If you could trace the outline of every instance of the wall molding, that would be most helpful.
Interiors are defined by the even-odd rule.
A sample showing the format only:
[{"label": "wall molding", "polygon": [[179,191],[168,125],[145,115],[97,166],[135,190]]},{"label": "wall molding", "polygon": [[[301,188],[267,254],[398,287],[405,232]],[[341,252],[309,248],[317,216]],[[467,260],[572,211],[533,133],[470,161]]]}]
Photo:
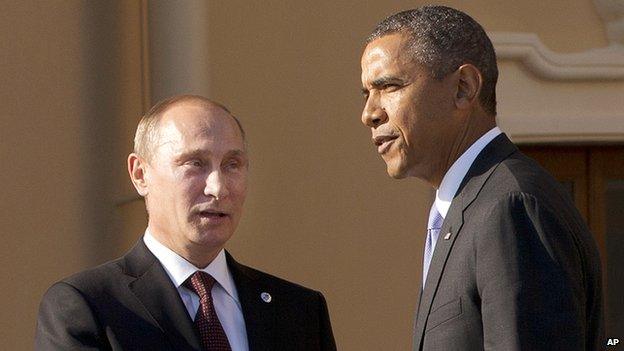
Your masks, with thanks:
[{"label": "wall molding", "polygon": [[593,49],[579,53],[556,53],[543,44],[537,35],[533,33],[503,32],[494,32],[489,34],[494,45],[498,59],[518,61],[532,73],[541,78],[552,80],[570,81],[589,80],[624,80],[624,0],[594,0],[594,5],[604,25],[606,35],[610,45],[606,47]]},{"label": "wall molding", "polygon": [[503,32],[494,32],[489,34],[494,46],[499,60],[507,60],[518,61],[532,73],[538,77],[551,80],[571,81],[590,80],[624,80],[624,46],[618,43],[614,43],[607,47],[594,49],[579,53],[558,53],[551,50],[543,44],[537,35],[533,33]]},{"label": "wall molding", "polygon": [[510,136],[514,143],[519,145],[528,144],[595,144],[604,145],[615,144],[620,145],[624,143],[624,133],[588,133],[584,134],[578,133],[553,133],[537,134],[513,133]]},{"label": "wall molding", "polygon": [[604,24],[606,36],[612,46],[617,45],[624,46],[624,0],[594,0],[593,2],[600,17]]}]

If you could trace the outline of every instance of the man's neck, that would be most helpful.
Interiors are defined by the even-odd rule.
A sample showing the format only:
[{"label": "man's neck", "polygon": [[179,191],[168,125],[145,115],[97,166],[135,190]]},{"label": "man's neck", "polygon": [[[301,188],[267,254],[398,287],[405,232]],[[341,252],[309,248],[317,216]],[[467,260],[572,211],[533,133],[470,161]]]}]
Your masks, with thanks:
[{"label": "man's neck", "polygon": [[204,252],[198,255],[192,253],[192,250],[189,250],[183,255],[179,253],[180,255],[196,267],[202,269],[206,267],[216,258],[219,253],[223,248],[219,248],[216,250],[208,253]]},{"label": "man's neck", "polygon": [[199,269],[202,269],[208,266],[217,256],[224,247],[210,248],[193,243],[179,243],[175,241],[168,235],[162,234],[162,232],[148,225],[148,229],[153,237],[159,242]]},{"label": "man's neck", "polygon": [[439,187],[445,175],[453,164],[481,137],[490,130],[496,126],[495,118],[476,117],[474,118],[470,118],[464,126],[459,132],[454,140],[445,157],[441,161],[440,171],[432,179],[429,183],[437,190]]}]

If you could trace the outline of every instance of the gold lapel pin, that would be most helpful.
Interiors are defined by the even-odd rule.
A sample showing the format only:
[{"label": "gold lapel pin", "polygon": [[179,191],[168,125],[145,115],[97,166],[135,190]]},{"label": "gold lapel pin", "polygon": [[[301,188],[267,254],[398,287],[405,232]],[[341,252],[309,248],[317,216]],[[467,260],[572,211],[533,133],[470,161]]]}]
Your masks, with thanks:
[{"label": "gold lapel pin", "polygon": [[451,233],[450,231],[449,233],[445,234],[444,239],[444,240],[448,240],[450,239],[452,234]]}]

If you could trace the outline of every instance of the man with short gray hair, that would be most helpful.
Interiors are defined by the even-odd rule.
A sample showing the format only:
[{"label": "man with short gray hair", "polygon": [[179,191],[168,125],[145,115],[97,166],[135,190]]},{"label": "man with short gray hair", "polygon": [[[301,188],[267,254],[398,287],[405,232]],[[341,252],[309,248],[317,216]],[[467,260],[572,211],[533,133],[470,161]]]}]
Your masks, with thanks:
[{"label": "man with short gray hair", "polygon": [[436,189],[436,197],[430,211],[424,252],[421,296],[417,312],[414,334],[414,350],[530,350],[598,350],[603,339],[603,320],[600,259],[595,241],[565,190],[542,168],[519,151],[496,125],[496,101],[495,90],[498,73],[494,49],[482,27],[465,13],[443,6],[426,6],[421,8],[397,13],[383,20],[370,35],[361,60],[363,92],[366,98],[361,120],[371,130],[373,142],[393,178],[418,177]]},{"label": "man with short gray hair", "polygon": [[139,122],[135,139],[135,151],[128,156],[128,170],[135,189],[145,200],[148,216],[148,226],[143,236],[127,254],[120,258],[62,280],[51,287],[44,296],[39,311],[35,344],[36,350],[169,350],[217,351],[286,350],[332,351],[336,350],[325,299],[321,293],[278,278],[238,263],[224,248],[238,226],[247,190],[248,157],[241,123],[223,106],[200,96],[182,95],[167,99],[155,105]]}]

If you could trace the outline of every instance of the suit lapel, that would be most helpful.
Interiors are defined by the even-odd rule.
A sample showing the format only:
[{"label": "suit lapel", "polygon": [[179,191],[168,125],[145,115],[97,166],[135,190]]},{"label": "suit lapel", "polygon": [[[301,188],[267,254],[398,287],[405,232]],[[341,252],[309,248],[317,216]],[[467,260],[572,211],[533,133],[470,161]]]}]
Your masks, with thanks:
[{"label": "suit lapel", "polygon": [[[463,224],[462,212],[459,205],[454,199],[445,219],[438,238],[427,276],[425,287],[421,294],[416,321],[414,339],[414,344],[415,350],[420,350],[420,345],[422,341],[427,320],[438,285],[448,257],[452,247]],[[445,240],[445,237],[450,234],[450,238]]]},{"label": "suit lapel", "polygon": [[273,300],[280,297],[261,279],[255,271],[235,261],[230,254],[226,251],[227,262],[235,282],[244,317],[249,347],[250,351],[267,350],[274,350],[274,329],[277,317],[275,301],[265,302],[262,298],[262,293],[268,293]]},{"label": "suit lapel", "polygon": [[125,255],[125,273],[135,278],[129,285],[129,288],[149,313],[176,350],[200,350],[199,339],[194,329],[192,321],[176,289],[162,266],[145,245],[142,238],[129,254]]},{"label": "suit lapel", "polygon": [[426,283],[419,302],[415,327],[414,342],[414,349],[419,351],[422,347],[422,341],[427,321],[436,292],[449,255],[456,240],[461,231],[464,221],[463,213],[475,199],[492,173],[501,161],[517,150],[504,133],[494,139],[483,149],[470,168],[463,180],[452,202],[440,232],[427,276]]}]

